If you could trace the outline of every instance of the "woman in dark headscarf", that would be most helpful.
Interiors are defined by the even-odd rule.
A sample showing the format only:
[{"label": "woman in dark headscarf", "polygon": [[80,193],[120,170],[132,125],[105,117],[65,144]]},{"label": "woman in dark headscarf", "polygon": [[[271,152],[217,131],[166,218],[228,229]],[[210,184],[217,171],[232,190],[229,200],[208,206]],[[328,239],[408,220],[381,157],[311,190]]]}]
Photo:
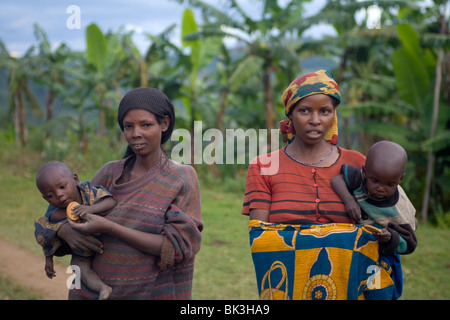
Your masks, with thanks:
[{"label": "woman in dark headscarf", "polygon": [[[195,255],[200,250],[202,225],[200,205],[200,193],[198,181],[195,171],[191,166],[175,163],[165,155],[162,146],[170,137],[174,126],[175,118],[173,105],[165,94],[154,88],[139,88],[126,93],[119,106],[118,123],[128,143],[128,147],[123,159],[106,163],[94,176],[92,183],[106,187],[117,201],[117,205],[104,217],[91,215],[87,215],[82,223],[65,224],[57,231],[45,235],[48,245],[59,245],[59,237],[73,247],[89,245],[93,250],[102,252],[94,257],[92,267],[104,282],[112,288],[110,299],[190,299],[191,295]],[[70,289],[69,299],[95,299],[97,294],[82,285],[81,289]],[[96,244],[88,244],[78,241],[80,233],[91,235],[101,234],[101,248]]]}]

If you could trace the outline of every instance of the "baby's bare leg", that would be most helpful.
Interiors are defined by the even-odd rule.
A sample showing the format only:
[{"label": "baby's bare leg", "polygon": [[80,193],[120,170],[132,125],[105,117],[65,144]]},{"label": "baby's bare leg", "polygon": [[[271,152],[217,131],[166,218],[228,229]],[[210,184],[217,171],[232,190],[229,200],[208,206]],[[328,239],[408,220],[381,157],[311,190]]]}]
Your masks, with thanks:
[{"label": "baby's bare leg", "polygon": [[105,284],[100,278],[97,273],[92,270],[91,265],[91,257],[84,257],[73,254],[71,264],[76,265],[80,268],[80,272],[81,280],[88,288],[99,293],[99,300],[104,300],[108,299],[112,291],[112,288]]}]

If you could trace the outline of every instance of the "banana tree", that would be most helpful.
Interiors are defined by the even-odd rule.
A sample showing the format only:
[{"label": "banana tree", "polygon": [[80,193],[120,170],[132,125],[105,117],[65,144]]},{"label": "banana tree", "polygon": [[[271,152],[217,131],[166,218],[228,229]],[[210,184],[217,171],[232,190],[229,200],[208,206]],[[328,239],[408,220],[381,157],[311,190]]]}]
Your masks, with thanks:
[{"label": "banana tree", "polygon": [[[45,103],[46,124],[48,124],[53,120],[54,110],[54,103],[57,98],[67,93],[66,78],[70,73],[70,63],[74,58],[74,53],[63,43],[54,50],[52,51],[50,43],[44,30],[35,23],[34,28],[35,36],[38,42],[38,52],[37,57],[39,60],[39,64],[34,66],[36,70],[33,78],[35,82],[48,88]],[[50,130],[47,125],[45,137],[48,139],[50,135]]]},{"label": "banana tree", "polygon": [[[436,155],[445,153],[449,148],[448,138],[450,133],[448,126],[450,119],[450,113],[444,102],[440,102],[439,98],[443,93],[440,75],[445,46],[437,47],[431,40],[426,46],[423,42],[424,37],[420,37],[417,31],[409,24],[399,24],[396,28],[399,44],[392,53],[392,59],[393,75],[368,72],[358,72],[358,77],[349,88],[354,89],[356,83],[360,90],[359,95],[371,97],[365,101],[348,101],[348,105],[342,110],[342,114],[347,117],[354,114],[365,115],[365,120],[350,126],[350,133],[355,133],[363,132],[377,138],[389,139],[399,143],[408,151],[410,160],[408,166],[410,174],[406,176],[404,184],[409,192],[411,199],[418,209],[422,205],[422,222],[427,223],[428,206],[431,202],[434,212],[442,211],[439,205],[442,201],[442,190],[449,189],[450,179],[445,170],[445,157],[436,159]],[[430,190],[434,190],[434,194],[430,197]],[[439,176],[436,172],[432,170],[439,170]],[[421,200],[418,194],[423,194]]]},{"label": "banana tree", "polygon": [[184,100],[184,105],[188,111],[190,119],[190,132],[194,133],[194,123],[196,115],[197,94],[198,88],[197,81],[198,73],[200,69],[203,47],[199,40],[189,41],[183,38],[188,34],[197,31],[198,27],[192,10],[187,9],[183,12],[181,28],[181,36],[182,46],[185,48],[189,47],[190,51],[188,63],[186,64],[189,75],[188,80],[183,86],[186,96]]},{"label": "banana tree", "polygon": [[444,48],[439,47],[436,60],[436,52],[433,52],[431,48],[422,47],[418,33],[408,24],[398,25],[398,32],[402,46],[394,51],[393,62],[397,85],[401,99],[414,107],[417,111],[418,117],[416,133],[419,137],[419,144],[421,153],[426,155],[426,164],[425,185],[423,195],[421,215],[423,224],[427,222],[431,186],[434,175],[435,156],[439,149],[434,148],[429,142],[434,140],[437,133],[440,135],[449,132],[447,125],[450,118],[448,112],[443,112],[439,119],[439,111],[444,109],[444,105],[440,104],[439,99],[441,95],[442,67]]},{"label": "banana tree", "polygon": [[[99,112],[99,126],[98,131],[100,136],[103,137],[108,129],[114,130],[115,124],[115,106],[117,105],[122,95],[122,86],[148,86],[147,67],[131,38],[132,33],[125,33],[122,29],[116,32],[109,32],[104,34],[96,24],[91,24],[86,29],[86,70],[90,76],[89,83],[85,84],[95,88],[95,94],[91,98]],[[138,76],[138,81],[133,80]]]},{"label": "banana tree", "polygon": [[[194,123],[198,118],[201,110],[200,91],[203,85],[203,82],[200,76],[200,72],[213,58],[220,44],[220,40],[215,40],[204,43],[197,39],[194,40],[186,39],[186,35],[196,32],[198,29],[198,25],[195,19],[193,11],[190,9],[185,9],[182,16],[181,33],[182,48],[189,48],[188,59],[182,59],[182,67],[187,74],[187,77],[182,85],[181,90],[184,96],[182,97],[183,103],[189,123],[189,130],[192,135],[194,135]],[[191,159],[194,159],[194,141],[193,136],[191,138]]]},{"label": "banana tree", "polygon": [[9,70],[8,81],[8,104],[14,120],[15,138],[16,144],[21,147],[25,145],[27,140],[27,127],[25,121],[28,107],[39,117],[43,116],[42,115],[39,104],[30,86],[30,82],[34,74],[34,65],[38,64],[38,58],[33,55],[34,51],[34,46],[31,46],[22,57],[15,57],[11,55],[2,41],[0,41],[0,68],[5,68]]},{"label": "banana tree", "polygon": [[[392,46],[397,42],[394,25],[398,19],[396,12],[402,9],[406,9],[416,12],[418,8],[412,1],[385,1],[329,0],[320,12],[313,16],[303,19],[296,19],[285,27],[290,28],[294,27],[303,28],[322,23],[332,25],[336,32],[337,36],[326,36],[320,39],[305,42],[298,48],[302,52],[321,55],[330,59],[337,61],[337,65],[334,76],[341,89],[344,103],[340,113],[344,116],[343,135],[341,142],[344,147],[351,148],[356,146],[366,152],[372,141],[364,129],[359,132],[353,130],[363,121],[370,120],[370,116],[375,114],[359,113],[356,118],[348,111],[361,103],[365,104],[364,110],[370,109],[369,104],[374,102],[372,93],[376,93],[376,98],[380,98],[379,90],[386,91],[378,85],[381,80],[393,83],[385,62],[391,60]],[[372,6],[377,6],[382,12],[379,23],[381,28],[368,29],[366,23],[369,18],[366,10]],[[366,12],[366,16],[361,21],[357,22],[356,15]],[[351,139],[355,134],[351,135],[347,133],[356,133],[357,139]],[[386,95],[380,99],[385,99]],[[356,144],[354,140],[359,140]]]},{"label": "banana tree", "polygon": [[96,87],[97,100],[96,104],[99,111],[99,135],[104,136],[106,131],[105,108],[103,103],[107,89],[106,85],[107,81],[104,71],[105,70],[108,57],[108,50],[107,39],[96,24],[91,24],[86,29],[86,61],[89,67],[91,68],[93,76],[92,81],[92,85]]},{"label": "banana tree", "polygon": [[[282,7],[275,1],[258,1],[262,6],[260,17],[254,18],[244,11],[237,1],[233,0],[226,1],[228,10],[223,11],[203,1],[197,0],[188,0],[189,4],[200,9],[207,20],[200,30],[191,34],[188,39],[205,39],[223,37],[235,39],[238,43],[243,44],[246,51],[243,58],[239,63],[230,79],[239,81],[230,82],[231,86],[255,79],[259,79],[259,88],[266,118],[266,129],[274,129],[276,117],[274,92],[276,87],[272,82],[277,78],[273,76],[283,73],[291,77],[297,73],[300,67],[298,56],[295,52],[296,39],[299,39],[303,30],[297,29],[283,31],[283,26],[293,19],[302,15],[302,5],[304,1],[290,1]],[[285,76],[283,85],[290,81]]]},{"label": "banana tree", "polygon": [[[120,81],[135,69],[126,67],[126,63],[129,54],[123,48],[128,48],[126,36],[120,32],[104,35],[100,29],[94,23],[86,27],[86,52],[75,52],[62,45],[54,52],[49,51],[45,39],[41,40],[41,55],[46,55],[47,59],[41,72],[42,76],[40,81],[45,83],[49,88],[49,93],[53,90],[62,106],[62,116],[70,119],[70,125],[64,128],[60,128],[61,118],[50,120],[46,128],[52,128],[56,131],[64,129],[67,137],[71,137],[78,142],[81,153],[85,154],[89,149],[89,133],[97,128],[98,136],[103,138],[108,128],[115,133],[115,110],[113,106],[117,105],[121,94]],[[99,113],[93,117],[93,112]]]}]

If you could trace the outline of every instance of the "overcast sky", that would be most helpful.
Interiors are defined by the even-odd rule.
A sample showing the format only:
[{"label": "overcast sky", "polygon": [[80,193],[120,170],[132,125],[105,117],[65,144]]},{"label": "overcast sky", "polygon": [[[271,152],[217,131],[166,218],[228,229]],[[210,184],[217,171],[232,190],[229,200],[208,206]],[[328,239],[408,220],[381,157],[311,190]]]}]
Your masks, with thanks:
[{"label": "overcast sky", "polygon": [[[64,41],[72,50],[85,50],[85,27],[92,23],[97,23],[103,32],[116,31],[121,27],[135,30],[134,41],[142,53],[149,47],[149,40],[145,37],[144,33],[158,34],[173,23],[180,25],[182,13],[186,6],[170,0],[110,0],[106,1],[92,0],[0,0],[0,38],[6,45],[11,54],[22,55],[36,40],[33,31],[33,24],[37,23],[46,33],[54,48]],[[68,29],[67,20],[73,23],[77,22],[70,18],[74,12],[67,13],[67,9],[72,5],[76,5],[80,10],[80,28]],[[237,0],[249,15],[262,11],[261,7],[255,6],[261,2],[253,0]],[[311,4],[307,4],[305,8],[308,14],[316,14],[323,6],[326,0],[313,0]],[[314,36],[325,33],[334,33],[330,26],[320,26],[308,31],[309,35]],[[205,0],[220,8],[224,1]],[[179,41],[179,28],[174,34],[174,41]],[[279,0],[280,4],[288,0]]]}]

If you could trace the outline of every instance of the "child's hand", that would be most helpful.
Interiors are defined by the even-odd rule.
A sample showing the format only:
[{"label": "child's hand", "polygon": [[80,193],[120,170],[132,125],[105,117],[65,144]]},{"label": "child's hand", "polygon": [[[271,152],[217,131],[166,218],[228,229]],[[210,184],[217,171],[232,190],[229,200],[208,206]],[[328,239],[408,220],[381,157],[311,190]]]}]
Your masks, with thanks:
[{"label": "child's hand", "polygon": [[356,221],[356,223],[360,222],[361,220],[361,211],[360,207],[356,201],[352,198],[349,201],[345,202],[346,210],[348,214],[350,217],[351,218]]},{"label": "child's hand", "polygon": [[53,259],[50,257],[46,257],[45,270],[46,274],[49,279],[53,279],[51,278],[55,277],[56,273],[53,267]]},{"label": "child's hand", "polygon": [[72,211],[72,212],[76,218],[77,217],[84,218],[84,217],[86,214],[90,214],[92,213],[91,206],[83,205],[79,205],[75,207],[74,207]]},{"label": "child's hand", "polygon": [[385,228],[383,228],[382,230],[381,228],[381,233],[373,233],[374,237],[376,238],[378,242],[383,243],[390,241],[391,237],[391,233]]}]

